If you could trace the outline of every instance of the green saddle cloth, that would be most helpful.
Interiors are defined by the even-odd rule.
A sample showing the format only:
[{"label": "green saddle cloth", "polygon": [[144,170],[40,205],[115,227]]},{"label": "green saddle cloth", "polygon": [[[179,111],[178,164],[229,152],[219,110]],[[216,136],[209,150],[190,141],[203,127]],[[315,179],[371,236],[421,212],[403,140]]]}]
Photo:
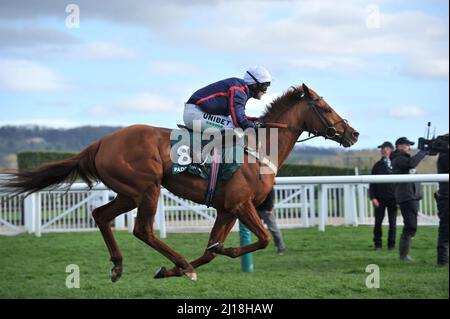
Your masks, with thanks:
[{"label": "green saddle cloth", "polygon": [[[222,146],[222,162],[220,163],[219,178],[223,180],[228,180],[233,174],[233,173],[239,169],[243,160],[244,149],[242,146],[234,144],[233,146],[227,147]],[[191,163],[186,165],[182,165],[175,161],[172,168],[173,175],[185,172],[204,179],[208,179],[210,174],[211,160],[212,155],[209,155],[205,164],[199,165],[201,164]],[[191,146],[193,139],[193,132],[189,132],[189,137],[190,141],[182,141],[182,134],[177,134],[182,130],[173,130],[171,137],[171,151],[174,157],[177,157],[177,150],[180,146],[186,145]],[[186,130],[182,131],[185,137]],[[174,147],[178,148],[174,149]]]}]

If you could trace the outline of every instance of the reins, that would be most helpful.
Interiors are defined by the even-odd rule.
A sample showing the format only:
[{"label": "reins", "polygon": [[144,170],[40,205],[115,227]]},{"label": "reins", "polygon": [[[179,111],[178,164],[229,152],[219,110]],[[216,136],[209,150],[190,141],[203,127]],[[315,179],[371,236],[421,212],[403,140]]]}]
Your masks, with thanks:
[{"label": "reins", "polygon": [[[264,124],[268,127],[275,128],[289,129],[297,131],[303,131],[303,129],[296,127],[290,126],[286,123],[267,122]],[[309,135],[314,134],[316,135],[314,135],[304,139],[300,139],[295,142],[299,143],[297,142],[302,142],[318,137],[322,136],[323,135],[319,135],[317,131],[315,133],[311,133],[310,131]]]}]

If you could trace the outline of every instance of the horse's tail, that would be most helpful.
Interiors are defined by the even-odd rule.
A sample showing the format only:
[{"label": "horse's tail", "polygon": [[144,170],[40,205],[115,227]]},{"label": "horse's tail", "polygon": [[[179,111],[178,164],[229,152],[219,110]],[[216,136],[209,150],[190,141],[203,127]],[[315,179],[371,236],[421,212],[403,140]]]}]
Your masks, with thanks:
[{"label": "horse's tail", "polygon": [[33,170],[9,172],[5,174],[6,178],[0,182],[0,190],[17,195],[23,193],[30,194],[51,186],[54,188],[63,183],[69,183],[71,186],[79,176],[91,189],[93,183],[99,180],[98,174],[95,167],[95,157],[98,151],[100,144],[99,140],[86,148],[77,155],[68,159],[51,162]]}]

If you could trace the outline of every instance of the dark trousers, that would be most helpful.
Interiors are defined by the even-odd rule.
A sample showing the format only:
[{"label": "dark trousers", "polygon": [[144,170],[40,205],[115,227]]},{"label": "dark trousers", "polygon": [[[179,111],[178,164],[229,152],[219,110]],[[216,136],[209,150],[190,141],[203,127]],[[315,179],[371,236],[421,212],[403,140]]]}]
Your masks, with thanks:
[{"label": "dark trousers", "polygon": [[405,239],[409,239],[414,237],[417,231],[417,222],[419,207],[419,200],[410,200],[412,201],[407,201],[399,204],[404,224],[402,235]]},{"label": "dark trousers", "polygon": [[375,208],[374,214],[375,214],[374,241],[375,247],[382,247],[382,225],[385,214],[386,208],[388,212],[389,229],[388,236],[388,248],[395,248],[396,234],[396,229],[397,207],[395,199],[379,199],[379,207]]},{"label": "dark trousers", "polygon": [[279,251],[285,249],[285,245],[283,239],[282,234],[276,222],[276,218],[274,214],[270,211],[261,210],[257,210],[258,214],[260,217],[266,224],[274,240],[275,245]]},{"label": "dark trousers", "polygon": [[448,247],[449,239],[449,203],[448,199],[438,199],[437,202],[439,216],[440,222],[439,220],[438,239],[438,244],[437,248],[438,254],[437,261],[441,264],[448,263],[448,251],[449,245]]}]

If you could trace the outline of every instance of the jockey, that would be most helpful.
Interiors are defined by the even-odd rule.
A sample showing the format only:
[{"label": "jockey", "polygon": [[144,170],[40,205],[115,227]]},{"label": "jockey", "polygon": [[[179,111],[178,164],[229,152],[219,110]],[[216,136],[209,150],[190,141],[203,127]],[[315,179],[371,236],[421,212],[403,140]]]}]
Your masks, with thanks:
[{"label": "jockey", "polygon": [[248,128],[252,128],[256,129],[264,126],[262,122],[250,120],[245,113],[245,106],[249,98],[261,99],[270,85],[271,79],[270,73],[264,68],[259,66],[255,66],[246,71],[243,79],[237,78],[229,78],[211,84],[195,92],[185,104],[183,119],[187,127],[193,129],[193,120],[201,121],[201,130],[212,127],[221,129],[230,128],[241,128],[244,130]]}]

